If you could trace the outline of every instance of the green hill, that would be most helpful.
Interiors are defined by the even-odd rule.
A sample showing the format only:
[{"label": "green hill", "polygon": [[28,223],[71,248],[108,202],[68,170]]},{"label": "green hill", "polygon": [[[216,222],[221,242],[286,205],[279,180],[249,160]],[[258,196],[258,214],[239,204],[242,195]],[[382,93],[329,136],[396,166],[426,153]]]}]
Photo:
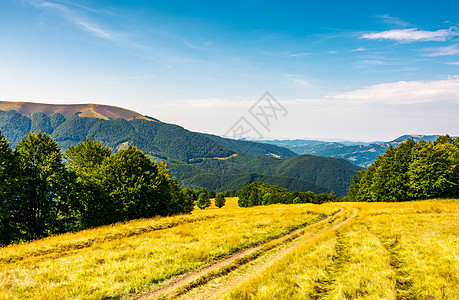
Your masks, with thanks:
[{"label": "green hill", "polygon": [[[154,160],[166,163],[173,176],[185,187],[202,187],[214,190],[238,189],[253,181],[260,181],[280,186],[295,191],[310,191],[321,192],[332,190],[341,195],[345,194],[351,180],[351,175],[361,169],[341,159],[315,157],[310,155],[296,156],[292,151],[278,146],[249,141],[228,139],[217,136],[189,131],[177,125],[164,123],[121,108],[87,105],[61,106],[41,104],[37,105],[14,103],[7,108],[18,107],[23,113],[12,110],[0,112],[0,130],[12,146],[16,145],[25,134],[30,131],[35,132],[42,131],[50,134],[63,149],[83,141],[87,138],[101,141],[116,150],[125,148],[130,145],[136,146]],[[98,117],[84,117],[78,108],[88,113],[91,109],[99,112]]]}]

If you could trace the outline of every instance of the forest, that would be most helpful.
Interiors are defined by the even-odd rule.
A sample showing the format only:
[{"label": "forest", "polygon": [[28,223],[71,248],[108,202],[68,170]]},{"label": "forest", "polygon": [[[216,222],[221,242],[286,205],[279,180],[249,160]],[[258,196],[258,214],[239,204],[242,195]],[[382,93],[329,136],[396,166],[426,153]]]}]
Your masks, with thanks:
[{"label": "forest", "polygon": [[238,203],[239,207],[249,207],[261,205],[266,205],[282,203],[283,204],[297,204],[304,203],[323,204],[321,203],[336,201],[337,199],[335,192],[316,194],[310,191],[304,192],[292,192],[284,188],[260,182],[255,182],[247,185],[240,191],[237,194],[239,198]]},{"label": "forest", "polygon": [[435,141],[420,141],[416,143],[413,139],[409,139],[396,147],[390,146],[383,155],[379,156],[375,162],[366,169],[358,172],[353,178],[347,197],[348,201],[385,202],[394,202],[441,198],[459,198],[459,138],[454,138],[446,135],[438,137]]},{"label": "forest", "polygon": [[112,149],[95,140],[87,140],[74,146],[70,146],[63,154],[56,141],[48,134],[40,131],[36,133],[29,133],[22,138],[13,150],[0,132],[0,246],[13,242],[33,240],[56,234],[141,218],[148,218],[158,215],[164,216],[189,212],[193,209],[194,200],[186,191],[182,190],[163,164],[157,164],[150,160],[143,152],[132,146],[114,153]]},{"label": "forest", "polygon": [[278,146],[250,141],[231,139],[187,130],[177,125],[165,123],[152,119],[133,118],[128,120],[120,119],[84,117],[78,112],[65,116],[59,113],[30,112],[30,117],[13,110],[0,111],[0,130],[11,146],[15,147],[28,132],[40,132],[49,133],[63,151],[88,139],[96,139],[115,150],[123,149],[130,145],[135,146],[157,163],[163,162],[182,187],[187,187],[195,189],[204,188],[221,192],[234,188],[241,189],[247,184],[256,181],[262,181],[269,184],[278,185],[293,191],[304,192],[310,190],[316,193],[328,192],[333,189],[338,195],[346,195],[352,175],[361,168],[341,159],[327,158],[309,155],[296,156],[292,151]]}]

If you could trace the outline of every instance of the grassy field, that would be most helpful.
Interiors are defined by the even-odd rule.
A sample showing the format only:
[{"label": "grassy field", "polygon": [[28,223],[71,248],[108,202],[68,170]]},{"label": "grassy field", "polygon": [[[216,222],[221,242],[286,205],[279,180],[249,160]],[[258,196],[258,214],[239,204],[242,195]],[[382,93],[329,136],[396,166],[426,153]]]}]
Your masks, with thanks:
[{"label": "grassy field", "polygon": [[276,205],[243,209],[237,207],[237,199],[228,199],[225,207],[221,209],[211,207],[205,210],[196,210],[189,215],[141,220],[79,232],[74,234],[66,234],[24,244],[9,246],[0,250],[0,298],[55,299],[82,299],[125,298],[170,278],[193,270],[243,249],[271,240],[308,224],[316,222],[338,211],[338,206],[333,204],[318,206],[305,204],[296,206]]},{"label": "grassy field", "polygon": [[403,203],[371,203],[349,204],[360,209],[359,218],[320,241],[305,244],[263,272],[253,277],[222,298],[229,299],[408,299],[459,299],[459,201],[423,201]]},{"label": "grassy field", "polygon": [[[459,299],[459,200],[447,200],[394,203],[333,203],[321,205],[275,205],[242,209],[237,206],[237,199],[227,199],[227,205],[220,210],[212,206],[205,210],[197,210],[188,215],[140,220],[70,234],[66,234],[28,243],[9,246],[0,250],[0,299],[98,299],[111,298],[124,299],[153,288],[168,280],[229,256],[241,250],[265,243],[249,266],[240,269],[233,283],[226,271],[235,269],[228,265],[206,276],[215,281],[201,280],[203,284],[218,289],[218,281],[232,289],[217,297],[225,299]],[[335,213],[335,216],[281,242],[272,240],[309,224],[313,224]],[[349,211],[357,211],[357,216],[341,227],[333,226],[350,216]],[[272,260],[268,268],[257,268],[257,264]],[[199,287],[188,297],[199,298]],[[276,255],[283,251],[285,256]]]}]

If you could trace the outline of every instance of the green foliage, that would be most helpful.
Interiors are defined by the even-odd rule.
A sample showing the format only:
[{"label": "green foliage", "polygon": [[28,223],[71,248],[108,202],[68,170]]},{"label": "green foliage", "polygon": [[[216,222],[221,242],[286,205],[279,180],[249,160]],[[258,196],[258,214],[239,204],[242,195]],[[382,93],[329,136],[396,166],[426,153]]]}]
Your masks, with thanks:
[{"label": "green foliage", "polygon": [[208,193],[208,197],[211,198],[215,198],[216,196],[216,192],[214,190],[210,190]]},{"label": "green foliage", "polygon": [[83,229],[112,223],[113,218],[111,211],[107,208],[112,208],[113,204],[108,192],[102,185],[101,178],[104,176],[101,169],[102,163],[112,155],[112,149],[95,140],[87,140],[75,146],[71,146],[66,150],[65,155],[68,169],[72,171],[77,176],[71,207],[78,216],[78,227]]},{"label": "green foliage", "polygon": [[63,191],[65,184],[66,174],[66,170],[62,160],[62,155],[56,142],[47,134],[39,132],[35,134],[30,133],[24,137],[16,147],[16,151],[19,159],[19,167],[24,171],[22,179],[24,184],[21,196],[15,202],[19,223],[26,239],[29,240],[44,237],[59,231],[59,220],[61,217],[61,210]]},{"label": "green foliage", "polygon": [[281,158],[288,158],[298,155],[290,150],[285,148],[270,144],[266,144],[249,141],[224,138],[214,135],[206,134],[202,134],[205,136],[217,142],[221,145],[237,153],[243,153],[248,156],[256,157],[277,155]]},{"label": "green foliage", "polygon": [[17,219],[14,213],[16,209],[15,204],[21,195],[22,175],[21,170],[17,167],[19,164],[17,157],[0,131],[0,246],[7,244],[20,238],[20,233],[18,229]]},{"label": "green foliage", "polygon": [[66,166],[60,149],[50,135],[40,132],[30,133],[24,137],[13,151],[4,137],[0,134],[0,246],[13,242],[36,239],[54,234],[139,218],[190,212],[194,206],[193,198],[188,191],[180,189],[175,179],[171,177],[165,165],[152,162],[144,153],[132,146],[113,154],[111,149],[92,139],[68,148],[65,154]]},{"label": "green foliage", "polygon": [[22,137],[30,131],[31,123],[30,117],[23,116],[19,113],[15,111],[11,110],[12,111],[0,111],[0,129],[3,135],[13,148],[18,144]]},{"label": "green foliage", "polygon": [[196,204],[200,209],[204,209],[210,206],[211,204],[211,202],[209,196],[205,193],[200,193],[198,197],[197,203]]},{"label": "green foliage", "polygon": [[51,134],[54,130],[51,124],[50,119],[45,113],[41,112],[38,112],[31,115],[31,126],[30,131],[34,133],[36,133],[40,131],[44,133]]},{"label": "green foliage", "polygon": [[59,113],[54,113],[50,118],[50,123],[53,130],[53,131],[64,122],[65,122],[66,118],[61,114]]},{"label": "green foliage", "polygon": [[[77,113],[67,118],[58,113],[49,117],[43,113],[35,113],[31,119],[14,111],[6,112],[0,111],[0,128],[11,145],[15,146],[21,137],[31,130],[35,131],[39,130],[49,132],[63,150],[89,139],[96,139],[114,150],[124,149],[130,145],[135,146],[155,161],[168,163],[168,168],[182,186],[196,189],[202,187],[219,192],[231,189],[241,189],[248,183],[260,181],[298,191],[312,191],[316,193],[324,193],[332,189],[339,195],[345,195],[353,174],[361,169],[341,159],[316,157],[310,155],[294,156],[293,152],[277,146],[245,141],[233,140],[189,131],[177,125],[139,119],[128,120],[120,119],[111,119],[107,120],[95,118],[79,117]],[[279,155],[282,159],[274,158],[272,154]]]},{"label": "green foliage", "polygon": [[238,193],[239,198],[238,203],[240,207],[248,207],[260,205],[266,205],[280,203],[287,204],[310,203],[321,204],[325,202],[333,201],[337,198],[332,190],[330,193],[322,193],[317,195],[312,192],[293,192],[281,187],[259,182],[255,182],[247,185]]},{"label": "green foliage", "polygon": [[384,155],[380,156],[367,170],[359,172],[354,178],[349,189],[348,200],[353,201],[382,201],[386,202],[403,201],[444,197],[459,197],[459,141],[448,136],[439,136],[435,142],[423,141],[415,143],[413,139],[409,139],[395,148],[390,146]]},{"label": "green foliage", "polygon": [[350,184],[352,176],[361,169],[344,160],[332,158],[327,158],[304,155],[282,160],[270,157],[249,157],[238,153],[237,156],[224,160],[208,159],[186,166],[173,163],[169,164],[172,173],[181,181],[183,186],[192,188],[203,187],[220,192],[230,189],[242,189],[246,184],[259,181],[297,191],[312,191],[316,193],[328,192],[333,189],[339,195],[345,195]]},{"label": "green foliage", "polygon": [[264,175],[253,173],[246,173],[242,174],[229,175],[207,174],[198,174],[182,181],[185,186],[197,187],[204,186],[212,190],[215,190],[220,192],[235,189],[241,190],[246,185],[253,182],[264,182],[268,184],[281,186],[290,190],[299,191],[311,191],[318,193],[327,192],[328,189],[316,185],[308,181],[300,179],[282,176],[268,175]]},{"label": "green foliage", "polygon": [[219,208],[223,207],[225,205],[226,201],[225,197],[223,193],[217,193],[215,197],[215,206]]},{"label": "green foliage", "polygon": [[121,150],[103,161],[101,168],[100,186],[103,188],[112,200],[112,206],[106,211],[112,218],[110,223],[135,219],[151,217],[157,215],[167,215],[169,211],[168,202],[172,197],[171,189],[167,178],[151,160],[137,148],[131,146],[125,150]]}]

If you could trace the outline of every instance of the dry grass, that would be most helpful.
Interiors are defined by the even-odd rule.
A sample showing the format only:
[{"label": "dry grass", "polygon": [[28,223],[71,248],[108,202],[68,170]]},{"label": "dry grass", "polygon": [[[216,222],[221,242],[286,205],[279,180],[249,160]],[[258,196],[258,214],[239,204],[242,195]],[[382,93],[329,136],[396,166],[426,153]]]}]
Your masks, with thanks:
[{"label": "dry grass", "polygon": [[9,246],[0,250],[0,298],[55,299],[82,299],[123,298],[143,290],[174,276],[196,269],[205,264],[229,255],[237,251],[278,237],[306,224],[315,222],[327,214],[331,214],[337,210],[337,205],[276,205],[243,209],[237,207],[236,199],[228,199],[225,208],[198,210],[189,215],[142,220],[98,228],[73,234],[67,234],[25,244]]},{"label": "dry grass", "polygon": [[458,224],[459,202],[454,200],[428,201],[400,203],[349,203],[344,205],[360,208],[359,218],[345,229],[341,229],[335,234],[330,234],[313,243],[307,243],[262,273],[257,274],[224,297],[226,299],[459,299],[459,228]]},{"label": "dry grass", "polygon": [[79,299],[126,298],[175,276],[185,273],[244,249],[286,234],[294,229],[333,213],[341,206],[359,208],[359,217],[336,231],[314,226],[307,230],[312,238],[262,272],[255,275],[223,297],[227,299],[459,299],[459,201],[447,200],[395,203],[345,203],[321,205],[275,205],[242,209],[237,206],[237,198],[227,199],[227,205],[221,209],[212,206],[205,210],[197,210],[188,215],[143,220],[103,227],[72,234],[67,234],[25,244],[10,246],[0,250],[0,298],[60,299],[65,298]]}]

